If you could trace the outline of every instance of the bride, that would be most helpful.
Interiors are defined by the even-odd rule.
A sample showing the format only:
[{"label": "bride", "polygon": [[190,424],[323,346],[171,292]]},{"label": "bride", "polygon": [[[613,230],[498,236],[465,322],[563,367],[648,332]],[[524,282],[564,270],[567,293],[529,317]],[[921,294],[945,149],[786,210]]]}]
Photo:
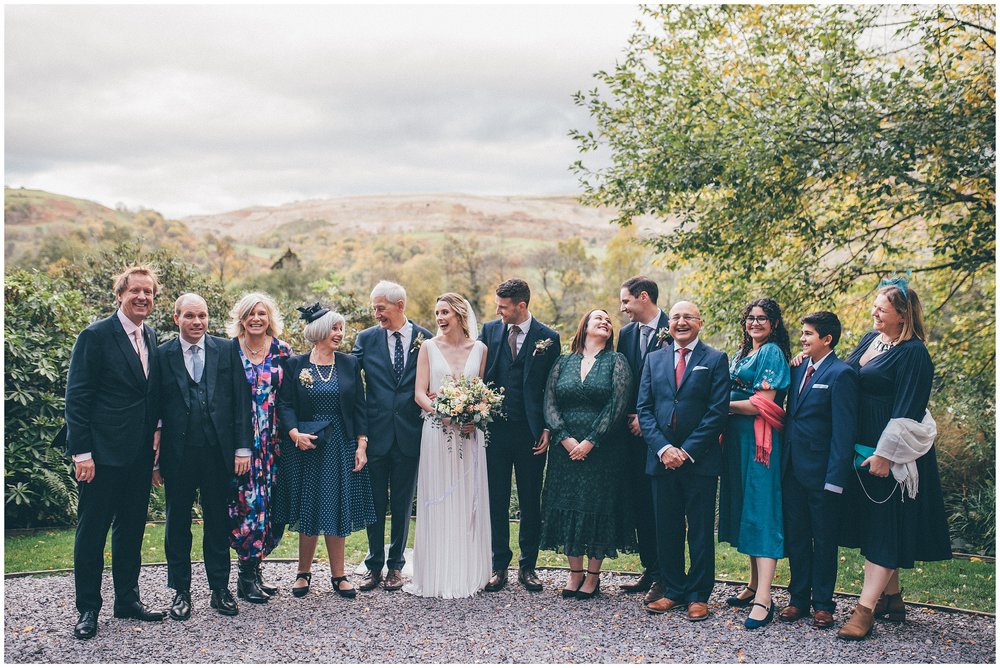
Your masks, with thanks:
[{"label": "bride", "polygon": [[[482,434],[471,425],[460,428],[436,425],[426,416],[422,431],[417,484],[417,510],[412,581],[405,590],[422,597],[458,598],[471,596],[484,587],[490,578],[491,546],[486,462]],[[438,334],[420,347],[418,352],[415,399],[425,415],[433,413],[432,396],[440,390],[444,376],[483,376],[486,359],[486,346],[477,340],[476,320],[469,303],[456,293],[445,293],[438,298],[435,309]]]}]

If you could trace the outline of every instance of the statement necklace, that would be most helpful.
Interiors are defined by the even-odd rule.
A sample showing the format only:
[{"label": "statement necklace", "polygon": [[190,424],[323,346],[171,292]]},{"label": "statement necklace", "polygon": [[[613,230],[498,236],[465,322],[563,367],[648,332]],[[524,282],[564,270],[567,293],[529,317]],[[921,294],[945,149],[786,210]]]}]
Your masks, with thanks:
[{"label": "statement necklace", "polygon": [[335,360],[331,360],[331,362],[329,365],[329,374],[326,376],[324,376],[320,368],[320,364],[314,361],[310,360],[320,380],[325,383],[329,383],[331,380],[334,373],[335,367]]},{"label": "statement necklace", "polygon": [[249,359],[253,364],[255,358],[260,358],[261,362],[265,356],[264,350],[270,346],[265,344],[256,350],[251,348],[246,338],[245,337],[240,339],[242,345],[246,352]]},{"label": "statement necklace", "polygon": [[879,353],[883,353],[891,349],[896,345],[896,341],[891,341],[888,343],[886,343],[881,340],[881,335],[879,335],[874,338],[873,345],[874,349]]}]

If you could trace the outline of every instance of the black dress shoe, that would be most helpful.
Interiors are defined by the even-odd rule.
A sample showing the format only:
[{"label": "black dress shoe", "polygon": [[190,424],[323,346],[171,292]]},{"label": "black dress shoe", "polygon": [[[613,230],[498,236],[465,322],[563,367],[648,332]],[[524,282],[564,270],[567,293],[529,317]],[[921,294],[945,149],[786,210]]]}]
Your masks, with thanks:
[{"label": "black dress shoe", "polygon": [[486,592],[498,592],[506,586],[508,580],[507,569],[502,570],[497,570],[493,571],[492,576],[484,588]]},{"label": "black dress shoe", "polygon": [[633,583],[623,584],[618,587],[622,592],[629,593],[646,593],[654,582],[653,577],[645,570],[639,579]]},{"label": "black dress shoe", "polygon": [[165,611],[152,609],[143,604],[141,600],[137,600],[131,603],[123,605],[115,604],[113,611],[113,617],[121,619],[133,619],[143,621],[162,621],[166,615]]},{"label": "black dress shoe", "polygon": [[534,569],[532,568],[520,568],[518,575],[518,581],[523,587],[529,591],[538,592],[543,590],[543,586]]},{"label": "black dress shoe", "polygon": [[178,590],[175,595],[172,603],[169,609],[169,615],[173,620],[182,621],[189,619],[191,612],[191,602],[190,591],[184,590]]},{"label": "black dress shoe", "polygon": [[78,621],[74,628],[74,636],[78,639],[89,639],[95,636],[97,631],[97,627],[98,611],[85,611],[79,614]]},{"label": "black dress shoe", "polygon": [[218,610],[220,614],[227,616],[234,616],[238,614],[238,607],[236,602],[228,588],[212,589],[210,605],[213,608]]}]

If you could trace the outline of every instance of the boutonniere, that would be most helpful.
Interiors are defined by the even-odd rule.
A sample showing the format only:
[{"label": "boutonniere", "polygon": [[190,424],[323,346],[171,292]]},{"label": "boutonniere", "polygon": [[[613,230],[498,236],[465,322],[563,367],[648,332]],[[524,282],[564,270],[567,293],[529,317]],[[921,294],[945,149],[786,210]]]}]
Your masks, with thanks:
[{"label": "boutonniere", "polygon": [[656,335],[657,343],[662,346],[665,341],[669,342],[670,338],[669,329],[666,327],[662,327],[657,331]]},{"label": "boutonniere", "polygon": [[537,356],[542,354],[555,342],[550,338],[545,338],[547,339],[536,341],[533,352],[533,356]]},{"label": "boutonniere", "polygon": [[425,339],[424,335],[418,332],[411,345],[410,350],[411,353],[419,350],[423,343]]},{"label": "boutonniere", "polygon": [[304,387],[309,388],[313,387],[314,380],[313,376],[308,368],[303,368],[298,377],[300,382]]}]

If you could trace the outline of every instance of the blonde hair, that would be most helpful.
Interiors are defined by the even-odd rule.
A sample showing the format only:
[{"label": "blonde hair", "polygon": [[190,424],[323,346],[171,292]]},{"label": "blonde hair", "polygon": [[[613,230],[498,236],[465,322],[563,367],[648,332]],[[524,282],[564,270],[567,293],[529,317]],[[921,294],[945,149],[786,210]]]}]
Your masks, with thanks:
[{"label": "blonde hair", "polygon": [[469,313],[466,300],[459,294],[453,292],[449,292],[443,294],[436,298],[435,303],[443,301],[448,304],[457,317],[465,335],[471,338],[469,324]]},{"label": "blonde hair", "polygon": [[136,264],[128,267],[113,279],[113,290],[117,299],[128,289],[129,278],[133,275],[144,275],[150,278],[153,283],[153,293],[154,297],[160,292],[161,287],[154,269],[150,266],[142,264]]},{"label": "blonde hair", "polygon": [[240,298],[230,311],[229,315],[230,319],[226,326],[226,331],[229,336],[234,337],[242,336],[245,331],[243,322],[257,304],[262,304],[267,312],[269,323],[266,334],[277,338],[283,331],[283,318],[275,301],[267,293],[257,292],[250,292]]},{"label": "blonde hair", "polygon": [[894,285],[889,285],[878,289],[878,294],[884,295],[894,309],[903,317],[903,327],[897,342],[903,342],[915,337],[922,341],[927,341],[926,330],[923,319],[922,306],[916,291],[909,287],[905,291]]}]

